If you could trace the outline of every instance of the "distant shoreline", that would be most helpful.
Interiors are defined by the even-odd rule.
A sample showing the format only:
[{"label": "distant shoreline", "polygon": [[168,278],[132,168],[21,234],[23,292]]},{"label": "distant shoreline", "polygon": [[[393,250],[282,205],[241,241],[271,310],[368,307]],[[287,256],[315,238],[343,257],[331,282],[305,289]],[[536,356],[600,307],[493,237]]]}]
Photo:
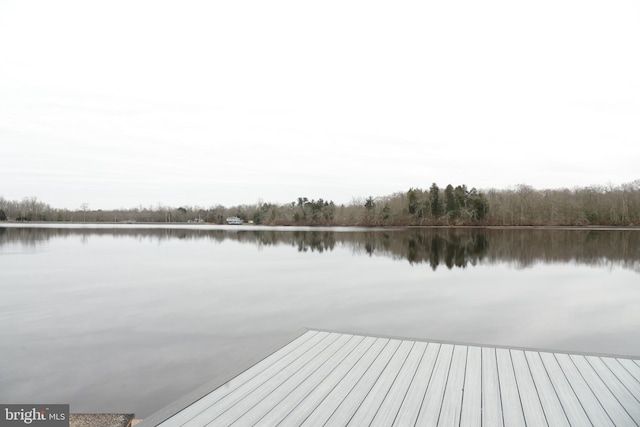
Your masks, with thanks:
[{"label": "distant shoreline", "polygon": [[591,230],[614,231],[619,230],[640,231],[640,226],[583,225],[470,225],[356,225],[276,225],[254,224],[232,225],[207,223],[169,222],[69,222],[44,221],[1,221],[0,227],[8,226],[12,228],[31,227],[54,228],[60,226],[70,226],[74,228],[101,228],[113,226],[120,226],[124,228],[144,228],[149,225],[158,228],[171,228],[175,229],[184,228],[225,230],[311,230],[347,229],[370,230],[419,229],[501,229],[508,230],[512,229],[525,230]]},{"label": "distant shoreline", "polygon": [[289,203],[269,203],[265,202],[227,207],[218,204],[207,207],[187,205],[176,207],[162,205],[119,209],[90,209],[88,203],[82,203],[79,209],[58,209],[31,196],[22,200],[7,200],[0,196],[0,221],[63,223],[100,223],[123,224],[131,223],[204,224],[249,224],[273,226],[324,226],[400,227],[413,226],[458,227],[616,227],[640,227],[640,179],[620,186],[601,186],[570,189],[538,190],[526,185],[519,185],[514,188],[479,190],[462,185],[454,186],[450,184],[443,190],[434,183],[427,189],[415,188],[384,196],[355,199],[349,204],[337,204],[330,200],[301,197]]}]

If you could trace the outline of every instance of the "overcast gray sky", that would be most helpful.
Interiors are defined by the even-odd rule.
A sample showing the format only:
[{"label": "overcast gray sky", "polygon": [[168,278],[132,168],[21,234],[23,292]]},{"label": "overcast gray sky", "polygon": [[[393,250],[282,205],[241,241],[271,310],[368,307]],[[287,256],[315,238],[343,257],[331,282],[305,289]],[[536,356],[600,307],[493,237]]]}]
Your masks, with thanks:
[{"label": "overcast gray sky", "polygon": [[228,205],[266,201],[287,203],[302,195],[348,203],[353,197],[382,196],[413,187],[427,188],[432,183],[504,188],[525,182],[539,189],[629,182],[640,178],[640,4],[637,0],[333,1],[56,1],[0,0],[0,195],[13,200],[33,195],[57,207],[77,208],[85,202],[93,209],[156,205]]}]

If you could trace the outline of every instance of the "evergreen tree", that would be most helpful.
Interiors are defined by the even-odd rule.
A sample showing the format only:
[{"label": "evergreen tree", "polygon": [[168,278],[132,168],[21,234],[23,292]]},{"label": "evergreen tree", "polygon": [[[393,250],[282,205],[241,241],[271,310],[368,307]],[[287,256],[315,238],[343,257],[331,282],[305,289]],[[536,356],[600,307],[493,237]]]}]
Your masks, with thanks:
[{"label": "evergreen tree", "polygon": [[436,219],[442,215],[442,204],[440,198],[440,191],[438,186],[434,182],[430,188],[429,195],[429,199],[432,217]]},{"label": "evergreen tree", "polygon": [[411,216],[415,216],[418,206],[417,195],[416,190],[412,189],[411,187],[407,193],[408,205],[408,212]]},{"label": "evergreen tree", "polygon": [[369,211],[370,211],[375,207],[375,203],[373,197],[371,196],[369,196],[366,200],[364,207]]},{"label": "evergreen tree", "polygon": [[331,221],[334,219],[335,213],[335,205],[333,201],[327,202],[325,201],[324,205],[322,210],[325,221]]},{"label": "evergreen tree", "polygon": [[487,215],[489,206],[486,199],[482,193],[477,193],[473,199],[472,204],[474,213],[474,217],[478,220],[484,220]]},{"label": "evergreen tree", "polygon": [[445,213],[449,216],[453,217],[453,218],[457,217],[457,208],[453,185],[449,184],[446,188],[444,193],[445,203]]}]

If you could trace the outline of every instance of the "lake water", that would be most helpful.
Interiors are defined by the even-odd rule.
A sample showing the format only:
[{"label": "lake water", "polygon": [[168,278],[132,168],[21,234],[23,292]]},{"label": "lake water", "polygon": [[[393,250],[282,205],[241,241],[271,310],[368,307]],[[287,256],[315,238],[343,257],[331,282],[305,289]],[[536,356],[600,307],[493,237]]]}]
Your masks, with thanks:
[{"label": "lake water", "polygon": [[70,403],[72,412],[132,412],[142,418],[279,342],[303,327],[487,344],[634,355],[640,355],[640,230],[370,229],[312,229],[193,226],[189,227],[133,226],[26,226],[0,225],[0,403]]}]

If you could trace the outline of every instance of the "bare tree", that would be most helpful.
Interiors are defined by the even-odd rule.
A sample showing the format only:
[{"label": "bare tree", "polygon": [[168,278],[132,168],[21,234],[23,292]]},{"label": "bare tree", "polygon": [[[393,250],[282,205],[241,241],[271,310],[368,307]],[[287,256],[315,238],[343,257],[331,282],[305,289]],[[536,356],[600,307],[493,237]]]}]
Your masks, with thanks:
[{"label": "bare tree", "polygon": [[86,213],[89,207],[89,204],[85,202],[83,202],[80,206],[81,209],[83,213],[83,222],[86,222]]}]

